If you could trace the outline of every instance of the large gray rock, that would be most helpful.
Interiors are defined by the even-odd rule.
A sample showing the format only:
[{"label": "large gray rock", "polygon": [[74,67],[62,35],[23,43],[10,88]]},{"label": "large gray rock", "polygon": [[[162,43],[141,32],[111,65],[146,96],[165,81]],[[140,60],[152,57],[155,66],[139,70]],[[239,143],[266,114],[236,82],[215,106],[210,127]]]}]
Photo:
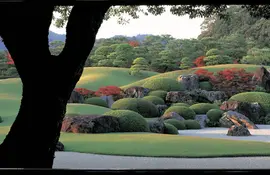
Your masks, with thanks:
[{"label": "large gray rock", "polygon": [[263,67],[258,68],[254,74],[254,76],[252,78],[253,81],[256,81],[256,84],[262,87],[267,91],[265,92],[270,92],[270,73],[266,68],[262,66]]},{"label": "large gray rock", "polygon": [[191,74],[187,75],[180,75],[177,79],[177,81],[181,83],[183,86],[184,90],[189,90],[198,89],[199,87],[199,77],[195,74]]},{"label": "large gray rock", "polygon": [[138,86],[135,86],[125,89],[124,94],[125,94],[124,97],[127,98],[142,98],[147,95],[150,91],[150,89]]},{"label": "large gray rock", "polygon": [[157,133],[164,133],[165,125],[163,121],[163,119],[159,118],[160,119],[152,120],[148,121],[148,125],[149,125],[150,132]]},{"label": "large gray rock", "polygon": [[80,116],[73,116],[71,117],[67,116],[64,118],[61,130],[63,132],[82,133],[102,133],[119,132],[120,128],[119,121],[117,117],[108,116],[90,115],[82,115]]},{"label": "large gray rock", "polygon": [[201,127],[201,128],[205,128],[207,123],[209,119],[208,119],[207,115],[196,115],[195,118],[196,121],[198,121]]},{"label": "large gray rock", "polygon": [[193,98],[185,91],[170,91],[172,92],[168,92],[166,96],[166,102],[173,103],[181,103],[179,102],[183,103],[192,104],[193,102]]},{"label": "large gray rock", "polygon": [[70,99],[69,98],[68,103],[84,103],[84,97],[79,93],[73,90],[71,94]]},{"label": "large gray rock", "polygon": [[242,126],[238,126],[234,125],[233,126],[229,128],[227,135],[230,136],[251,136],[250,132],[249,131],[246,127]]},{"label": "large gray rock", "polygon": [[165,120],[170,119],[175,119],[181,121],[186,120],[184,118],[177,113],[175,112],[169,112],[165,114],[162,114],[164,115],[160,117]]},{"label": "large gray rock", "polygon": [[113,96],[109,95],[111,96],[101,96],[101,99],[105,101],[107,104],[110,109],[112,105],[115,101],[114,102]]},{"label": "large gray rock", "polygon": [[219,121],[221,126],[224,127],[229,128],[233,126],[234,125],[239,126],[243,126],[249,129],[258,129],[258,127],[251,121],[245,116],[244,115],[234,111],[228,111],[222,114],[224,115],[221,117]]}]

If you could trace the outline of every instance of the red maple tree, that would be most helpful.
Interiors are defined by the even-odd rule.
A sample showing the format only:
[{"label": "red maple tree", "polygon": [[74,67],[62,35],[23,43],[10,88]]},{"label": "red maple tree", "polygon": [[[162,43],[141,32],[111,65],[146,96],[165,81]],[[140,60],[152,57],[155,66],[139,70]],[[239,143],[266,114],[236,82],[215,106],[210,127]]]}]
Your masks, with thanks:
[{"label": "red maple tree", "polygon": [[139,46],[139,42],[137,41],[129,41],[128,44],[133,47],[135,47]]},{"label": "red maple tree", "polygon": [[11,56],[9,52],[7,50],[6,52],[8,61],[7,64],[12,65],[14,65],[14,61]]},{"label": "red maple tree", "polygon": [[205,63],[203,59],[205,58],[205,56],[201,56],[197,58],[196,58],[194,62],[194,63],[197,67],[201,67],[205,66]]},{"label": "red maple tree", "polygon": [[95,93],[96,96],[104,96],[115,95],[119,95],[122,91],[122,89],[116,86],[107,86],[103,87],[100,87]]}]

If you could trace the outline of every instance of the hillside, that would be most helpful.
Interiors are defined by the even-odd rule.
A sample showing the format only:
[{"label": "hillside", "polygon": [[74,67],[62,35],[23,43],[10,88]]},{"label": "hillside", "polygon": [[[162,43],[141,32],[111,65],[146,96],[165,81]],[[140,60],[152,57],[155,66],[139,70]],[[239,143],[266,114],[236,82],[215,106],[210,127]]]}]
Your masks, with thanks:
[{"label": "hillside", "polygon": [[[200,68],[191,68],[193,69],[181,70],[176,71],[168,72],[150,77],[142,80],[140,80],[136,82],[120,87],[124,89],[134,86],[142,86],[146,81],[150,79],[155,78],[163,77],[176,79],[179,75],[185,74],[189,74],[195,72],[195,71]],[[220,71],[224,69],[231,68],[243,68],[247,71],[250,72],[254,72],[257,68],[261,67],[257,65],[243,64],[223,64],[225,65],[220,65],[210,66],[200,67],[202,68],[212,72],[216,72]]]}]

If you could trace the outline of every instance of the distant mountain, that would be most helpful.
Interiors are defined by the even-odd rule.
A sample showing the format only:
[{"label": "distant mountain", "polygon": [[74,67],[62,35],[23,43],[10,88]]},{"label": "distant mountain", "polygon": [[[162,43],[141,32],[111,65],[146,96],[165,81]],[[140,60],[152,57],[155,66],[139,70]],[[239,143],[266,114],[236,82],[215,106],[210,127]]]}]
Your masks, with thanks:
[{"label": "distant mountain", "polygon": [[[49,37],[49,42],[56,40],[65,41],[66,36],[64,35],[66,34],[58,34],[51,31],[49,31],[49,35],[48,39]],[[0,41],[0,50],[6,50],[6,48],[3,42]]]},{"label": "distant mountain", "polygon": [[136,40],[140,42],[141,42],[146,38],[144,37],[151,36],[151,34],[139,34],[135,36],[131,36],[117,35],[116,35],[111,38],[120,37],[124,37],[128,39],[129,40]]}]

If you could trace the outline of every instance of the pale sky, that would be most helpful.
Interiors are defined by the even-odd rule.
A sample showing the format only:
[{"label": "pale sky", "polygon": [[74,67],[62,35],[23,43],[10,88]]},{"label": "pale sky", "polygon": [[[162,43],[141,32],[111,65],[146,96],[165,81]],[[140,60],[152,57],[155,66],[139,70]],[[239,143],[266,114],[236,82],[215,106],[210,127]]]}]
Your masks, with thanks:
[{"label": "pale sky", "polygon": [[[201,31],[200,26],[204,18],[199,18],[191,19],[187,16],[181,16],[181,17],[173,15],[168,11],[159,16],[149,15],[147,16],[141,15],[139,19],[131,19],[129,24],[123,25],[117,23],[117,18],[111,18],[107,21],[104,21],[101,26],[97,35],[97,38],[108,38],[117,35],[134,36],[140,34],[152,34],[154,35],[169,34],[176,38],[182,39],[197,38]],[[63,34],[65,33],[65,28],[59,29],[52,25],[51,26],[50,30],[56,33]]]}]

